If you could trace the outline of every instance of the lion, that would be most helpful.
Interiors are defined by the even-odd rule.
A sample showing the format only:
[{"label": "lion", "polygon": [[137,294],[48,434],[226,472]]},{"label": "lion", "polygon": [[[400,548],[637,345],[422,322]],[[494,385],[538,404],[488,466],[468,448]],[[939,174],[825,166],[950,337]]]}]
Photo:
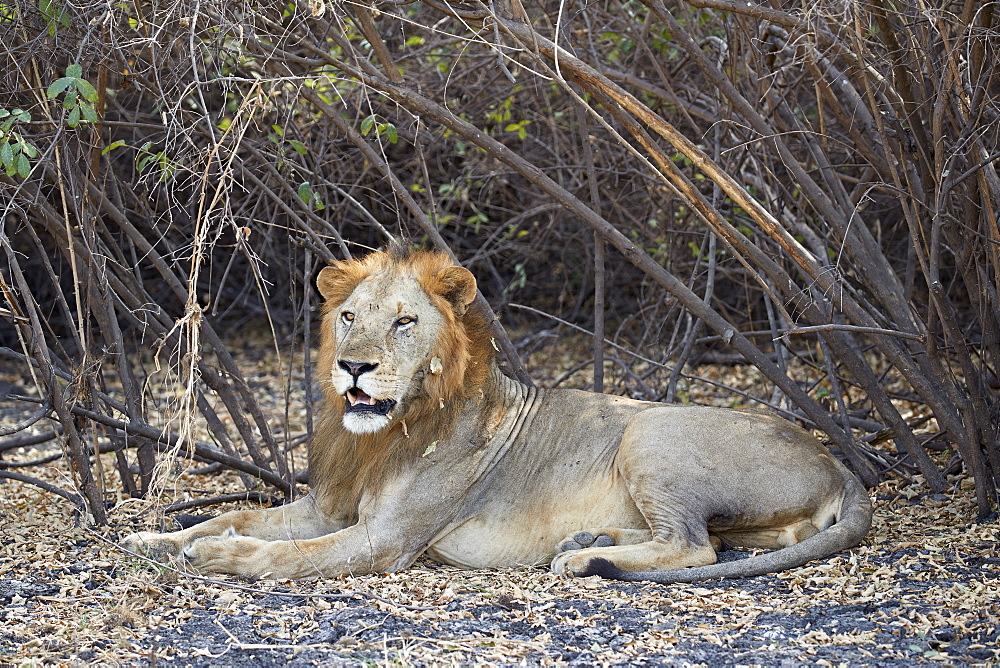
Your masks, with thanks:
[{"label": "lion", "polygon": [[[331,263],[318,274],[317,286],[324,299],[318,369],[324,400],[309,454],[310,494],[282,507],[234,511],[174,533],[133,533],[122,546],[153,556],[175,556],[201,572],[258,578],[295,579],[369,574],[407,569],[422,555],[441,563],[468,569],[550,564],[553,573],[669,583],[752,576],[788,569],[856,546],[869,531],[873,509],[864,486],[806,430],[766,412],[663,404],[577,390],[530,388],[500,372],[486,312],[476,304],[477,286],[474,276],[441,253],[394,251]],[[728,546],[772,550],[740,560],[717,563],[717,551]]]}]

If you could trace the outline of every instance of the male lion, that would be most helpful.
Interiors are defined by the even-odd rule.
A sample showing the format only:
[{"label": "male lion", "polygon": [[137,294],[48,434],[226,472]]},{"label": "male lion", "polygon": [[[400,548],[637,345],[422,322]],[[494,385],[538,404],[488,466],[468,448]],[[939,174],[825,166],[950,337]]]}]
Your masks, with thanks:
[{"label": "male lion", "polygon": [[[473,305],[477,285],[471,273],[438,253],[377,252],[358,260],[335,262],[320,273],[317,285],[324,298],[319,369],[325,400],[310,453],[311,494],[280,508],[230,512],[180,532],[132,534],[123,544],[130,549],[182,557],[200,571],[276,579],[342,576],[407,569],[422,553],[439,562],[469,568],[548,563],[556,574],[674,582],[757,575],[793,567],[857,545],[871,527],[871,502],[858,480],[811,435],[786,421],[763,412],[658,404],[584,391],[528,388],[499,372],[485,314]],[[779,549],[742,560],[716,564],[716,551],[721,545]]]}]

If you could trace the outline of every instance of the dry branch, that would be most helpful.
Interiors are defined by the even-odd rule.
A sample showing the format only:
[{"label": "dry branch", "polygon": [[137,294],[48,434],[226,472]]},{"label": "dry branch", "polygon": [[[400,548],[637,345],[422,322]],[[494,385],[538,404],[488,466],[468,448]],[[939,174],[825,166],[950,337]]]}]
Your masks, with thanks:
[{"label": "dry branch", "polygon": [[[370,6],[307,3],[257,8],[205,2],[66,5],[56,25],[32,3],[16,0],[0,23],[11,37],[0,42],[0,149],[3,207],[0,332],[21,343],[21,360],[50,402],[89,507],[102,513],[105,479],[80,438],[90,425],[104,424],[112,441],[139,425],[145,440],[137,452],[112,444],[121,484],[128,494],[147,491],[166,442],[197,453],[190,430],[203,423],[221,446],[208,453],[241,473],[248,489],[262,480],[290,494],[292,470],[245,368],[229,353],[227,332],[254,329],[309,350],[315,265],[366,247],[411,242],[445,250],[479,275],[483,302],[526,329],[537,325],[513,300],[581,329],[596,321],[595,356],[606,383],[666,397],[696,379],[682,371],[694,359],[743,357],[768,379],[760,398],[824,430],[870,484],[879,468],[896,474],[911,463],[933,490],[945,489],[957,464],[975,479],[980,517],[996,510],[998,474],[1000,303],[1000,82],[996,67],[1000,20],[993,4],[969,1],[757,4],[718,0],[646,0],[642,3],[386,2]],[[177,429],[154,428],[147,367],[154,358],[175,373],[181,398]],[[960,457],[943,463],[913,426],[929,416]],[[897,453],[857,446],[867,428],[892,429]],[[497,317],[493,333],[518,377],[529,379]],[[604,342],[639,355],[601,364]],[[101,113],[88,120],[82,101]]]}]

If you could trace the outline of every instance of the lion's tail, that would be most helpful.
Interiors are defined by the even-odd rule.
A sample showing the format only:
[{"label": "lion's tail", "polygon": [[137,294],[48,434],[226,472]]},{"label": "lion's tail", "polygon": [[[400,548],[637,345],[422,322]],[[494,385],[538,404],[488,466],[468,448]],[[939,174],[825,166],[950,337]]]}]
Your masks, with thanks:
[{"label": "lion's tail", "polygon": [[664,584],[677,583],[687,583],[716,579],[752,577],[790,569],[856,546],[870,530],[872,518],[872,508],[870,498],[861,484],[853,475],[849,475],[838,519],[832,526],[794,545],[740,560],[670,571],[622,571],[606,559],[592,559],[587,574],[596,574],[606,578],[629,581],[650,581]]}]

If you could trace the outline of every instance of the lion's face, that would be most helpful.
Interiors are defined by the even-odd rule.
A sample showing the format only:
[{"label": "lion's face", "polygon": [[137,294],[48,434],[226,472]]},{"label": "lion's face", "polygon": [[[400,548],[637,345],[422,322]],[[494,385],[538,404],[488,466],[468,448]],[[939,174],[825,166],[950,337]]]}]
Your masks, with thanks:
[{"label": "lion's face", "polygon": [[[330,400],[344,402],[343,427],[355,434],[375,433],[389,426],[393,419],[404,417],[411,404],[420,399],[444,400],[464,372],[465,340],[457,321],[475,296],[475,282],[470,273],[459,267],[430,267],[434,271],[378,270],[363,276],[356,270],[360,263],[336,263],[321,273],[318,283],[327,301],[319,372],[325,385],[324,390]],[[346,293],[346,297],[338,304],[339,296]]]},{"label": "lion's face", "polygon": [[420,393],[424,375],[430,370],[431,358],[443,321],[442,314],[433,305],[416,280],[409,276],[381,276],[364,281],[339,308],[333,312],[332,324],[337,345],[335,362],[329,372],[333,388],[345,400],[344,427],[355,433],[372,433],[387,426],[397,407],[403,412],[405,402]]}]

